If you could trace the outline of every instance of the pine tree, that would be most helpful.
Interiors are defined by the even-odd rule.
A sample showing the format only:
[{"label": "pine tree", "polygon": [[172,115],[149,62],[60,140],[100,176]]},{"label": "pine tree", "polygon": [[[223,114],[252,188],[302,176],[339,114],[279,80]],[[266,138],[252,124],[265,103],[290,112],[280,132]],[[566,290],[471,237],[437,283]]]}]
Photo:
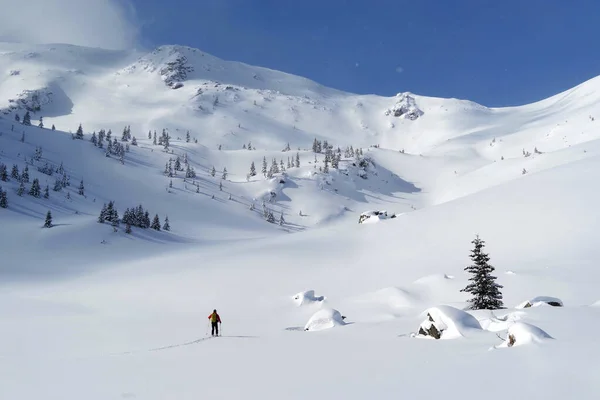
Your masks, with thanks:
[{"label": "pine tree", "polygon": [[156,214],[154,218],[150,227],[155,230],[158,231],[162,230],[161,229],[160,223],[159,216]]},{"label": "pine tree", "polygon": [[50,228],[53,226],[52,221],[52,217],[51,212],[49,209],[46,215],[44,226],[46,228]]},{"label": "pine tree", "polygon": [[29,183],[29,170],[27,165],[26,165],[21,175],[21,181],[25,183]]},{"label": "pine tree", "polygon": [[191,139],[190,134],[190,133],[188,130],[186,133],[186,143],[189,143]]},{"label": "pine tree", "polygon": [[5,164],[0,164],[0,180],[6,182],[8,181],[8,175],[7,168]]},{"label": "pine tree", "polygon": [[256,172],[255,163],[253,162],[251,163],[250,172],[250,176],[256,176]]},{"label": "pine tree", "polygon": [[225,166],[222,174],[222,179],[224,180],[228,179],[227,178],[228,173],[227,170]]},{"label": "pine tree", "polygon": [[267,218],[266,218],[269,223],[275,223],[275,218],[272,211],[270,209],[267,213]]},{"label": "pine tree", "polygon": [[323,172],[326,173],[330,172],[329,171],[329,153],[327,153],[324,160]]},{"label": "pine tree", "polygon": [[173,188],[173,183],[172,178],[169,183],[169,188]]},{"label": "pine tree", "polygon": [[39,182],[39,181],[36,177],[33,181],[32,185],[28,193],[30,195],[37,198],[41,197],[41,188]]},{"label": "pine tree", "polygon": [[297,152],[296,157],[295,167],[298,168],[300,167],[300,159],[299,152]]},{"label": "pine tree", "polygon": [[56,129],[54,123],[51,128],[52,131],[55,131]]},{"label": "pine tree", "polygon": [[500,289],[504,287],[495,283],[496,277],[491,275],[496,268],[489,264],[490,257],[482,251],[486,243],[477,235],[473,242],[474,248],[471,252],[470,258],[474,263],[463,270],[473,274],[469,281],[473,282],[460,291],[470,293],[473,297],[468,301],[470,304],[470,309],[477,310],[482,309],[491,310],[503,308],[502,295]]},{"label": "pine tree", "polygon": [[93,144],[95,146],[99,145],[98,144],[98,140],[96,134],[96,132],[94,131],[90,140]]},{"label": "pine tree", "polygon": [[15,120],[16,122],[20,122],[20,117],[18,113],[16,113],[15,116]]},{"label": "pine tree", "polygon": [[79,195],[84,196],[84,187],[83,178],[80,182],[80,184],[78,190]]},{"label": "pine tree", "polygon": [[163,227],[163,230],[168,231],[170,231],[170,226],[168,216],[167,217],[166,215],[165,220]]},{"label": "pine tree", "polygon": [[148,135],[148,140],[151,140],[152,139],[152,135],[151,130],[149,130]]},{"label": "pine tree", "polygon": [[143,227],[147,229],[148,227],[149,229],[151,224],[150,219],[149,212],[146,210],[144,213],[143,222]]},{"label": "pine tree", "polygon": [[285,220],[284,218],[283,211],[280,216],[279,223],[280,227],[281,226],[284,224],[285,224]]},{"label": "pine tree", "polygon": [[222,181],[219,181],[219,190],[222,191],[223,189]]},{"label": "pine tree", "polygon": [[252,145],[250,141],[248,144],[248,145],[247,149],[250,150],[252,150]]},{"label": "pine tree", "polygon": [[25,142],[25,134],[23,131],[20,141],[23,143]]},{"label": "pine tree", "polygon": [[268,167],[266,159],[266,157],[263,157],[262,167],[261,171],[265,177],[266,177],[268,170],[267,166]]},{"label": "pine tree", "polygon": [[127,142],[129,139],[127,127],[125,127],[122,134],[121,141],[123,142]]},{"label": "pine tree", "polygon": [[131,234],[132,232],[132,228],[131,224],[127,223],[126,225],[125,232],[127,234]]},{"label": "pine tree", "polygon": [[83,133],[82,125],[80,123],[79,126],[76,132],[76,136],[75,134],[76,139],[78,139],[82,140],[84,136]]},{"label": "pine tree", "polygon": [[153,138],[153,145],[157,145],[157,138],[156,131],[154,131]]},{"label": "pine tree", "polygon": [[55,183],[53,189],[53,190],[57,192],[62,190],[63,186],[61,180],[58,178],[56,178]]},{"label": "pine tree", "polygon": [[132,140],[131,144],[134,146],[137,146],[138,145],[136,137],[133,137]]},{"label": "pine tree", "polygon": [[214,166],[213,166],[210,173],[213,178],[216,174],[216,170]]},{"label": "pine tree", "polygon": [[49,194],[49,187],[47,184],[44,190],[44,198],[47,199],[50,197]]},{"label": "pine tree", "polygon": [[31,126],[31,119],[29,111],[28,110],[23,118],[22,124],[27,126]]},{"label": "pine tree", "polygon": [[2,190],[1,186],[0,188],[0,208],[8,208],[7,192]]},{"label": "pine tree", "polygon": [[288,157],[287,160],[287,169],[290,169],[292,166],[290,161],[290,157]]},{"label": "pine tree", "polygon": [[183,170],[181,164],[180,158],[179,155],[176,159],[175,164],[175,170],[177,171],[181,171]]},{"label": "pine tree", "polygon": [[23,181],[21,181],[19,187],[17,191],[18,196],[23,196],[23,195],[25,192],[25,186]]}]

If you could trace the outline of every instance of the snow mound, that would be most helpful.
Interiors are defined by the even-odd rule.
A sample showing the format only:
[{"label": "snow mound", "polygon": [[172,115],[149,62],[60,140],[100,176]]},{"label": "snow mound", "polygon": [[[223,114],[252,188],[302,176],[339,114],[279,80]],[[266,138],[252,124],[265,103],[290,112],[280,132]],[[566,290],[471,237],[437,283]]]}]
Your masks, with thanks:
[{"label": "snow mound", "polygon": [[325,300],[325,296],[315,296],[314,290],[309,290],[307,291],[300,292],[293,296],[293,301],[299,306],[310,304],[313,304],[317,302],[321,302]]},{"label": "snow mound", "polygon": [[553,339],[550,335],[538,327],[524,322],[516,322],[508,328],[508,336],[505,342],[497,347],[511,347],[534,343],[541,343],[549,339]]},{"label": "snow mound", "polygon": [[472,315],[462,310],[447,305],[443,305],[427,309],[425,312],[427,319],[420,325],[417,337],[423,336],[428,337],[432,337],[436,339],[453,339],[465,336],[470,332],[476,330],[482,330],[481,326],[478,320]]},{"label": "snow mound", "polygon": [[483,315],[479,318],[477,318],[483,330],[494,332],[506,331],[509,327],[517,321],[522,319],[522,317],[527,314],[521,311],[517,311],[506,314],[502,316],[496,316],[493,312],[489,315]]},{"label": "snow mound", "polygon": [[416,295],[404,289],[397,287],[387,287],[374,292],[366,294],[359,299],[360,302],[373,303],[388,306],[392,308],[408,308],[416,306],[418,303],[418,299]]},{"label": "snow mound", "polygon": [[309,320],[305,326],[304,331],[319,331],[332,328],[336,326],[342,326],[346,324],[344,321],[345,318],[338,310],[326,308],[328,309],[322,309],[316,312]]},{"label": "snow mound", "polygon": [[514,308],[520,309],[548,305],[556,307],[563,307],[563,303],[560,299],[553,297],[543,296],[539,296],[529,300],[521,303]]}]

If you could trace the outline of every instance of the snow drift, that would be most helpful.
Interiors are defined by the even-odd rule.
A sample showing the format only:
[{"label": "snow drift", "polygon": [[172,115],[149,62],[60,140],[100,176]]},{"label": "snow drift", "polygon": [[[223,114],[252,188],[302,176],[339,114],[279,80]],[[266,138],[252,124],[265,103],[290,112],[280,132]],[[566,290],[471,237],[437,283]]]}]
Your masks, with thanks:
[{"label": "snow drift", "polygon": [[514,308],[520,309],[548,305],[556,307],[564,307],[562,300],[554,297],[544,296],[539,296],[529,300],[521,303]]},{"label": "snow drift", "polygon": [[315,296],[315,291],[313,290],[306,291],[300,292],[293,296],[293,301],[299,306],[317,303],[317,302],[321,302],[325,300],[325,296]]},{"label": "snow drift", "polygon": [[466,312],[450,306],[444,305],[431,308],[425,311],[427,318],[420,326],[416,337],[432,337],[436,339],[453,339],[465,336],[472,331],[481,330],[481,326],[477,319],[472,315]]},{"label": "snow drift", "polygon": [[506,341],[499,346],[499,348],[511,347],[534,343],[541,343],[550,339],[554,339],[550,335],[538,327],[524,322],[516,322],[508,328],[508,335]]}]

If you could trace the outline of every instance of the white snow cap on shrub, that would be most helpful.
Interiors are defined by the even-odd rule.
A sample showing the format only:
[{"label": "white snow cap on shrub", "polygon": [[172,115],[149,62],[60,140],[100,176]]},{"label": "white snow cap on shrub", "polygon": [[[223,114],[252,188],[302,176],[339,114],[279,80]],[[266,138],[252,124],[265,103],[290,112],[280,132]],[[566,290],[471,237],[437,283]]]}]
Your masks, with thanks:
[{"label": "white snow cap on shrub", "polygon": [[299,306],[310,304],[312,304],[316,302],[320,302],[325,300],[325,296],[315,296],[315,294],[314,290],[307,290],[309,291],[300,292],[293,296],[293,301]]},{"label": "white snow cap on shrub", "polygon": [[521,303],[514,308],[520,309],[532,307],[536,307],[546,305],[556,306],[559,307],[563,307],[563,302],[559,299],[554,297],[544,296],[539,296],[529,300]]},{"label": "white snow cap on shrub", "polygon": [[[433,326],[440,334],[440,339],[454,339],[460,337],[466,336],[470,331],[482,329],[480,324],[474,316],[462,310],[446,305],[428,308],[423,314],[426,316],[426,320],[421,324],[419,332],[430,332]],[[418,336],[424,336],[422,334]]]},{"label": "white snow cap on shrub", "polygon": [[506,341],[497,347],[511,347],[534,343],[539,343],[553,338],[547,333],[538,327],[524,322],[516,322],[508,328],[507,337]]},{"label": "white snow cap on shrub", "polygon": [[304,330],[311,331],[318,331],[332,328],[336,326],[345,325],[344,318],[339,311],[334,309],[326,308],[318,311],[311,317],[305,326]]}]

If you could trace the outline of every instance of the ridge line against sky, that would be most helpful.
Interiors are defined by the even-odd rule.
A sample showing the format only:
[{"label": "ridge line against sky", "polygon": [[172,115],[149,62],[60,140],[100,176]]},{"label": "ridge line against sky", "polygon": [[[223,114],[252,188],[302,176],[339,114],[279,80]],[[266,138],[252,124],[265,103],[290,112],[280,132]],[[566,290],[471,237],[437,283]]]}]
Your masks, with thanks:
[{"label": "ridge line against sky", "polygon": [[326,86],[354,93],[390,96],[407,91],[428,96],[467,99],[492,107],[528,104],[560,93],[600,74],[600,53],[593,51],[594,38],[600,37],[600,1],[579,0],[576,7],[559,0],[507,0],[503,2],[489,2],[477,0],[440,1],[374,0],[367,2],[352,0],[306,0],[300,3],[290,0],[107,0],[29,0],[25,5],[9,0],[0,0],[0,40],[33,43],[66,43],[111,49],[151,48],[164,44],[178,44],[198,48],[225,60],[238,61],[306,77]]}]

